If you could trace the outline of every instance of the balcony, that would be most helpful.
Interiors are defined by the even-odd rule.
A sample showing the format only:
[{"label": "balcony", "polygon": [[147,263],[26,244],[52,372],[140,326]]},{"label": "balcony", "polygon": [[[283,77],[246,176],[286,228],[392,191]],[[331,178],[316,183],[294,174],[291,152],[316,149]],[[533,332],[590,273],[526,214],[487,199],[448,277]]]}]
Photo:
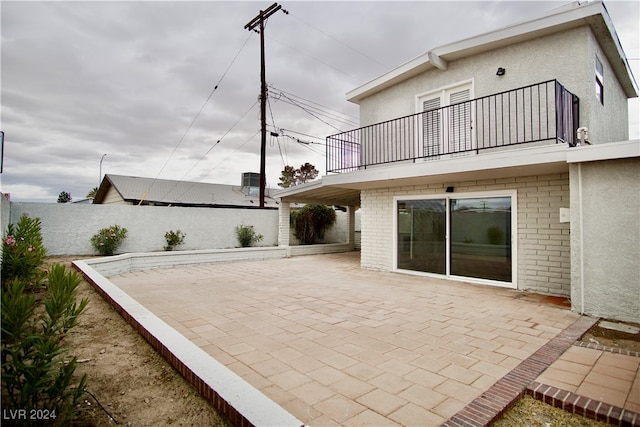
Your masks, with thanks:
[{"label": "balcony", "polygon": [[525,144],[562,144],[575,145],[576,131],[578,126],[579,108],[579,99],[554,79],[513,90],[495,94],[363,127],[327,137],[327,173],[343,173],[391,163],[424,161],[465,156],[492,150],[502,150]]}]

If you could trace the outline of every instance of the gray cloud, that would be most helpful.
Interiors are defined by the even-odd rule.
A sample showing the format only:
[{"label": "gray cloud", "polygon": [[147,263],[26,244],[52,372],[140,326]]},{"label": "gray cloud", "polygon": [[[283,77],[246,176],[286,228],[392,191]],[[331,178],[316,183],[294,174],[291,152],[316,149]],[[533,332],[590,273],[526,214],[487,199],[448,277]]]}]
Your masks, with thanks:
[{"label": "gray cloud", "polygon": [[[257,106],[239,120],[257,100],[259,89],[259,36],[242,27],[271,2],[1,2],[2,129],[6,140],[2,191],[12,193],[12,200],[54,202],[61,191],[69,191],[77,200],[98,184],[100,158],[106,152],[102,172],[153,177],[172,179],[201,179],[207,182],[239,184],[241,172],[259,170],[259,111]],[[323,141],[326,136],[355,126],[323,117],[321,121],[279,96],[279,89],[327,107],[336,115],[358,116],[357,107],[347,102],[344,93],[432,48],[530,18],[565,2],[323,2],[291,1],[282,4],[291,14],[276,13],[267,23],[267,81],[272,85],[268,129],[286,134],[268,141],[267,182],[274,187],[284,163],[296,166],[308,161],[324,171]],[[638,57],[638,2],[607,2],[625,49],[630,57]],[[177,145],[215,85],[220,85],[176,150]],[[300,144],[297,139],[320,144]],[[219,82],[236,55],[237,59]]]}]

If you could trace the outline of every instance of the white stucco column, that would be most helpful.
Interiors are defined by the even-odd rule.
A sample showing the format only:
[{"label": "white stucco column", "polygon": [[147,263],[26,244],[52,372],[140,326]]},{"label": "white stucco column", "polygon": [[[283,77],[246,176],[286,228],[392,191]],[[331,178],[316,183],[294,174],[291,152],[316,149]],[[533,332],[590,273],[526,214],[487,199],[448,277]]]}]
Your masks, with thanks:
[{"label": "white stucco column", "polygon": [[281,202],[279,208],[279,221],[278,242],[278,246],[290,246],[290,203],[286,202]]},{"label": "white stucco column", "polygon": [[347,206],[347,243],[351,246],[352,250],[355,245],[355,214],[356,208],[352,205]]}]

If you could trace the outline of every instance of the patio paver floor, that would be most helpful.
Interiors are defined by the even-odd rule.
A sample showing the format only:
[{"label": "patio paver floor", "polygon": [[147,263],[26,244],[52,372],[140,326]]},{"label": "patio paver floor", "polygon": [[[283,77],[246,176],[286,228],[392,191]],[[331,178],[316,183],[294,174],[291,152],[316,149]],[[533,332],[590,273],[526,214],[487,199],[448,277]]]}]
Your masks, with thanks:
[{"label": "patio paver floor", "polygon": [[151,270],[109,277],[111,281],[163,320],[299,419],[309,425],[433,425],[442,423],[458,412],[580,317],[565,308],[522,297],[522,293],[513,290],[400,274],[359,269],[359,253],[309,256],[253,262],[224,263]]}]

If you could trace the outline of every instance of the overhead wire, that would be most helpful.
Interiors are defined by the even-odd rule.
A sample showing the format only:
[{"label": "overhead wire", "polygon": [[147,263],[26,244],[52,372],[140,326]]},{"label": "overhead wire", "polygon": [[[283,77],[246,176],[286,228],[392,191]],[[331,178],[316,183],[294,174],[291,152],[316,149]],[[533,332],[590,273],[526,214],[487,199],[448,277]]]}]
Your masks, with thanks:
[{"label": "overhead wire", "polygon": [[[279,155],[280,153],[281,160],[283,167],[286,166],[285,156],[283,154],[282,148],[279,139],[277,139],[277,133],[272,131],[270,140],[271,142],[271,146],[273,146],[273,143],[274,133],[276,134],[276,141],[278,145]],[[270,97],[267,97],[267,103],[269,110],[272,122],[273,129],[277,129],[273,115],[273,111],[271,107]]]},{"label": "overhead wire", "polygon": [[288,129],[280,128],[279,129],[280,131],[284,133],[285,132],[289,132],[305,136],[311,138],[317,139],[323,142],[319,143],[313,142],[316,144],[320,144],[324,145],[325,143],[325,138],[312,135]]},{"label": "overhead wire", "polygon": [[183,179],[210,153],[212,149],[216,146],[236,127],[253,108],[259,103],[258,99],[249,109],[245,111],[235,123],[220,137],[188,171],[182,176],[181,180]]},{"label": "overhead wire", "polygon": [[[231,132],[258,103],[260,101],[256,101],[223,135],[223,136],[214,143],[209,149],[192,167],[188,172],[184,174],[180,180],[175,182],[173,186],[163,195],[162,199],[163,199],[174,190],[177,185],[194,169],[196,165],[200,163],[209,153],[212,149],[216,146]],[[176,196],[176,199],[183,196],[187,192],[198,182],[202,180],[202,179],[209,174],[199,177],[188,187],[179,195]]]},{"label": "overhead wire", "polygon": [[350,79],[354,80],[354,75],[340,69],[313,56],[290,45],[279,40],[269,36],[264,36],[268,39],[284,46],[302,55],[306,56],[315,61],[330,68],[339,73]]},{"label": "overhead wire", "polygon": [[[323,105],[285,91],[278,89],[280,97],[278,100],[301,109],[316,119],[338,131],[343,131],[322,118],[357,127],[357,118],[345,114],[329,108]],[[147,190],[147,193],[164,170],[194,124],[240,54],[244,49],[251,37],[251,33],[247,38],[226,69],[218,82],[214,87],[165,162]],[[386,65],[334,37],[296,16],[292,15],[299,21],[371,61],[382,66]],[[183,176],[182,181],[222,140],[255,106],[257,101],[221,138],[217,140]],[[276,42],[304,55],[345,75],[349,74],[327,63],[276,39],[270,38]],[[285,135],[316,153],[308,144],[325,144],[314,142],[305,141]],[[285,164],[286,148],[284,155],[279,140],[277,140],[282,163]],[[224,158],[223,161],[255,137],[257,133]],[[277,129],[268,97],[267,99],[274,129]],[[304,134],[299,132],[290,131],[302,135],[323,140],[322,138]],[[211,171],[199,178],[200,180],[211,173],[216,166]],[[167,193],[173,190],[173,187]]]},{"label": "overhead wire", "polygon": [[[317,113],[315,114],[308,108],[306,108],[298,103],[294,100],[290,98],[286,98],[295,106],[296,106],[306,112],[310,115],[323,123],[340,132],[342,132],[343,131],[332,124],[323,119],[319,117]],[[286,97],[287,96],[283,94],[283,96],[285,96]]]},{"label": "overhead wire", "polygon": [[202,175],[200,179],[202,179],[207,176],[228,158],[237,151],[239,150],[252,140],[257,135],[261,132],[258,129],[253,135],[235,149],[230,152],[215,165],[210,171],[203,175]]},{"label": "overhead wire", "polygon": [[240,54],[243,51],[252,35],[250,33],[249,35],[241,47],[231,61],[216,84],[213,88],[195,116],[191,121],[186,130],[177,143],[159,171],[143,195],[142,198],[146,196],[169,162],[198,118],[222,82]]},{"label": "overhead wire", "polygon": [[335,110],[329,107],[311,100],[276,87],[271,84],[269,85],[274,91],[282,92],[292,97],[297,98],[306,102],[310,104],[313,104],[319,107],[321,107],[329,112],[333,113],[337,113],[337,114],[353,120],[357,124],[359,119],[356,117],[337,110]]},{"label": "overhead wire", "polygon": [[[281,96],[278,100],[286,104],[288,104],[304,110],[307,113],[312,115],[316,118],[322,117],[347,126],[356,127],[358,126],[358,124],[350,121],[348,121],[336,116],[328,114],[322,110],[318,110],[313,107],[297,101],[293,99],[282,93]],[[330,123],[324,122],[326,124]]]},{"label": "overhead wire", "polygon": [[318,28],[307,22],[302,19],[293,13],[290,12],[290,16],[291,16],[299,21],[329,38],[342,45],[372,62],[385,68],[388,68],[388,65],[381,62],[362,52],[348,44],[334,37]]}]

